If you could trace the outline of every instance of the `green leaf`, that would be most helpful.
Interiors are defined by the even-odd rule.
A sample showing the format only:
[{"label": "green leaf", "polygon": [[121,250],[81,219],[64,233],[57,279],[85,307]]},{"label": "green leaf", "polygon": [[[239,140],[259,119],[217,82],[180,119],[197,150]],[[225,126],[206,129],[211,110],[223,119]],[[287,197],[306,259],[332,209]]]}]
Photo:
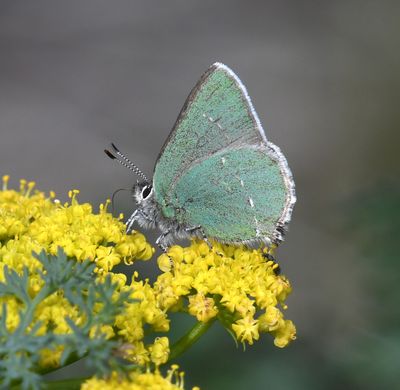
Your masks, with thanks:
[{"label": "green leaf", "polygon": [[[113,354],[114,349],[118,347],[118,343],[113,340],[108,340],[106,335],[100,330],[103,325],[114,325],[115,317],[124,310],[125,303],[131,302],[129,290],[115,295],[117,284],[112,283],[110,275],[102,281],[97,280],[93,272],[95,265],[89,261],[79,262],[73,259],[68,259],[65,253],[59,248],[57,256],[49,255],[43,251],[34,255],[40,262],[44,268],[36,271],[44,281],[44,285],[37,295],[33,297],[28,294],[29,278],[29,272],[26,266],[20,274],[4,266],[5,281],[0,284],[0,296],[13,296],[23,303],[21,307],[19,326],[11,333],[7,328],[7,305],[3,303],[0,321],[0,388],[10,388],[11,384],[19,383],[22,389],[39,389],[43,387],[41,374],[51,371],[39,367],[41,349],[55,350],[62,345],[64,350],[61,359],[61,364],[69,364],[85,356],[85,363],[99,375],[104,375],[113,370],[124,372],[124,366]],[[73,333],[66,334],[54,334],[50,328],[45,335],[38,335],[38,331],[42,324],[34,319],[34,313],[37,306],[46,298],[56,292],[61,293],[72,305],[76,307],[85,319],[83,323],[76,324],[72,319],[67,317],[66,321]],[[92,329],[98,328],[97,332],[93,333]]]},{"label": "green leaf", "polygon": [[23,267],[22,275],[19,275],[15,270],[9,269],[8,265],[4,265],[4,271],[3,269],[5,282],[0,282],[0,297],[5,296],[14,296],[18,298],[22,302],[26,304],[31,300],[28,293],[28,281],[29,271],[27,267]]}]

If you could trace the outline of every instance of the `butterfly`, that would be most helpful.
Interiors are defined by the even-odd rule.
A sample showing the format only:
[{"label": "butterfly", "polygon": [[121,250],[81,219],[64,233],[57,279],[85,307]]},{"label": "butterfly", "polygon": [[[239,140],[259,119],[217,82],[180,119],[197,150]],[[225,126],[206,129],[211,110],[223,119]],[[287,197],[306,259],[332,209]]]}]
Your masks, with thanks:
[{"label": "butterfly", "polygon": [[157,159],[152,181],[112,143],[113,152],[105,150],[106,154],[137,174],[140,178],[133,187],[132,194],[137,207],[126,222],[128,233],[135,222],[145,228],[158,228],[161,233],[156,242],[164,252],[177,239],[196,237],[207,241],[214,240],[222,243],[251,246],[278,244],[283,240],[296,200],[294,181],[285,157],[278,147],[268,140],[245,87],[233,71],[223,63],[214,63],[201,77],[189,95]]}]

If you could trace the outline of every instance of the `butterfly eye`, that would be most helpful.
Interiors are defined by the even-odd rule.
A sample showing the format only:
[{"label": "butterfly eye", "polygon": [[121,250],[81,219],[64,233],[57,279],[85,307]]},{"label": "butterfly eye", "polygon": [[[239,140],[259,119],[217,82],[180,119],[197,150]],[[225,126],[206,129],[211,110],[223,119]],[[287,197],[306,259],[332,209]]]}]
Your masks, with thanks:
[{"label": "butterfly eye", "polygon": [[149,196],[152,190],[152,186],[145,186],[142,191],[142,198],[145,199]]}]

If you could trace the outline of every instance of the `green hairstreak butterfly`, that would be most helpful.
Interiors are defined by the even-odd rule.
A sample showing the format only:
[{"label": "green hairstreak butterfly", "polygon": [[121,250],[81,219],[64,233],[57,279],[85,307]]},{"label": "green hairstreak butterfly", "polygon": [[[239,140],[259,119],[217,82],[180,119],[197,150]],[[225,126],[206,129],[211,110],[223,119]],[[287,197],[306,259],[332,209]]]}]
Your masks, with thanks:
[{"label": "green hairstreak butterfly", "polygon": [[113,145],[113,153],[106,150],[108,155],[133,171],[142,179],[133,186],[133,194],[137,207],[126,223],[129,232],[135,221],[145,228],[157,228],[162,232],[156,243],[165,251],[174,239],[196,237],[215,240],[223,243],[244,244],[249,246],[277,244],[282,241],[296,201],[294,181],[285,157],[277,146],[268,141],[245,87],[233,71],[224,64],[214,63],[202,76],[189,95],[157,159],[151,181],[123,154]]}]

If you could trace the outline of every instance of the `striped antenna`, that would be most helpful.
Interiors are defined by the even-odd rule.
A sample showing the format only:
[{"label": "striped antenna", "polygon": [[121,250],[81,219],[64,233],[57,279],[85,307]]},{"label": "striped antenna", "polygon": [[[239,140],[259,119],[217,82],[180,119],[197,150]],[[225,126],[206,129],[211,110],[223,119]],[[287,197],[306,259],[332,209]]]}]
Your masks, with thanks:
[{"label": "striped antenna", "polygon": [[116,155],[113,154],[113,153],[106,149],[104,151],[108,157],[114,160],[115,160],[123,166],[129,169],[139,176],[147,182],[149,182],[149,181],[145,174],[130,160],[122,153],[119,150],[115,145],[114,143],[110,143]]}]

